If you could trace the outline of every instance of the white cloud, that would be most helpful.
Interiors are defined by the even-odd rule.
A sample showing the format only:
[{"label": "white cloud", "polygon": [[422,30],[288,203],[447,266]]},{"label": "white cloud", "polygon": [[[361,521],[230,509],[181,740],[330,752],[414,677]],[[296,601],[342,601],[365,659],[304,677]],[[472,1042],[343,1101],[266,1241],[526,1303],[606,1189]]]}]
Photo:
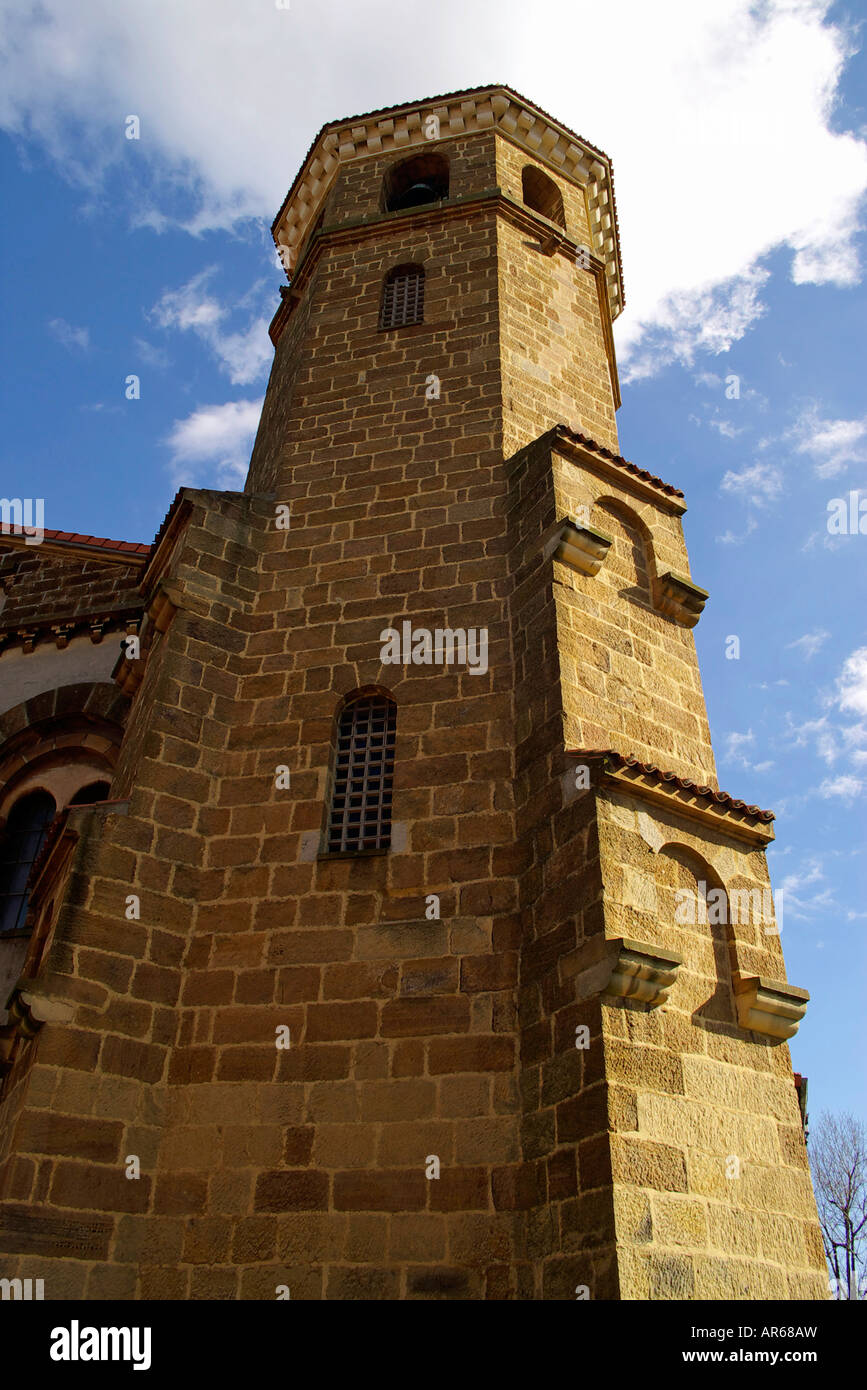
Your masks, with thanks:
[{"label": "white cloud", "polygon": [[[788,713],[785,733],[795,746],[804,747],[813,742],[817,754],[829,767],[841,759],[849,769],[867,764],[867,723],[859,721],[861,716],[867,716],[867,646],[854,651],[844,662],[834,688],[820,692],[822,703],[829,712],[817,718],[796,724]],[[867,783],[847,772],[841,772],[837,777],[826,779],[818,791],[824,797],[838,796],[846,799],[856,795]],[[856,715],[856,723],[844,723],[834,716],[834,711]]]},{"label": "white cloud", "polygon": [[853,712],[857,715],[867,715],[867,647],[863,647],[852,653],[845,661],[838,683],[839,691],[838,702],[841,709]]},{"label": "white cloud", "polygon": [[744,749],[750,747],[755,741],[755,737],[751,729],[745,733],[731,732],[726,737],[724,757],[728,760],[736,761],[748,766],[747,760],[744,756]]},{"label": "white cloud", "polygon": [[744,530],[739,534],[730,529],[721,535],[715,538],[718,543],[729,545],[740,545],[744,543],[748,536],[754,532],[758,526],[758,522],[754,516],[750,516],[745,523]]},{"label": "white cloud", "polygon": [[[247,385],[257,380],[269,366],[273,355],[273,349],[267,332],[269,321],[267,316],[253,317],[244,331],[228,332],[224,324],[231,311],[216,299],[206,287],[217,271],[215,265],[204,269],[179,289],[165,291],[149,315],[162,328],[168,330],[193,331],[214,355],[220,367],[235,385]],[[246,307],[262,285],[256,285],[235,308]]]},{"label": "white cloud", "polygon": [[783,493],[783,473],[776,465],[757,462],[738,472],[727,470],[719,487],[722,492],[739,495],[745,498],[754,505],[761,506],[776,500]]},{"label": "white cloud", "polygon": [[827,716],[823,716],[797,724],[793,722],[791,714],[787,714],[787,724],[786,735],[792,739],[794,746],[805,747],[812,740],[815,744],[817,755],[830,765],[838,757],[839,749],[836,731],[830,724]]},{"label": "white cloud", "polygon": [[172,450],[172,472],[175,485],[198,485],[231,488],[243,484],[263,402],[261,398],[200,407],[185,419],[176,421],[164,442]]},{"label": "white cloud", "polygon": [[65,347],[70,350],[79,349],[87,352],[90,346],[89,330],[85,327],[75,327],[62,318],[56,318],[48,322],[49,332]]},{"label": "white cloud", "polygon": [[726,737],[723,755],[723,760],[737,765],[752,772],[763,773],[771,769],[774,765],[772,759],[753,764],[750,761],[746,751],[751,749],[755,743],[755,735],[751,729],[744,733],[735,732],[729,733]]},{"label": "white cloud", "polygon": [[775,893],[778,903],[782,900],[785,913],[798,919],[808,919],[815,912],[834,906],[833,889],[826,887],[812,894],[807,891],[825,880],[824,866],[821,860],[815,857],[806,861],[803,868],[785,876]]},{"label": "white cloud", "polygon": [[717,430],[722,438],[734,439],[744,432],[744,428],[737,428],[728,420],[716,418],[708,421],[709,427]]},{"label": "white cloud", "polygon": [[758,293],[769,277],[765,270],[751,269],[716,285],[698,289],[675,290],[655,303],[652,316],[644,326],[639,346],[626,329],[619,335],[626,339],[626,349],[623,355],[623,377],[626,384],[646,378],[675,361],[689,368],[699,352],[718,354],[728,351],[766,311]]},{"label": "white cloud", "polygon": [[[826,22],[831,0],[657,0],[608,0],[605,31],[617,37],[617,82],[608,63],[584,62],[576,84],[575,61],[599,26],[598,7],[589,0],[551,0],[540,25],[537,10],[516,0],[440,0],[434,9],[382,0],[353,5],[341,0],[239,6],[238,0],[161,0],[122,5],[106,0],[6,0],[0,36],[0,124],[17,137],[38,141],[56,160],[59,169],[99,199],[109,167],[134,165],[129,222],[159,230],[179,221],[197,234],[209,228],[236,228],[248,218],[270,221],[319,126],[326,120],[469,86],[501,72],[527,96],[606,149],[614,160],[629,308],[617,327],[625,378],[648,376],[667,362],[727,351],[761,314],[762,258],[787,247],[794,282],[851,284],[859,277],[854,248],[858,204],[867,184],[867,143],[855,133],[833,129],[841,75],[855,46],[841,21]],[[141,118],[141,140],[124,140],[123,121],[132,112]]]},{"label": "white cloud", "polygon": [[803,654],[804,658],[808,660],[815,656],[831,635],[822,629],[806,634],[787,645],[786,650],[798,650]]},{"label": "white cloud", "polygon": [[867,461],[867,417],[857,420],[830,420],[821,418],[816,408],[812,407],[802,415],[792,431],[792,436],[798,441],[796,445],[797,452],[811,455],[815,461],[815,471],[818,477],[832,477],[844,472],[850,463],[859,463]]},{"label": "white cloud", "polygon": [[166,351],[156,347],[148,341],[139,337],[134,337],[133,342],[136,351],[141,360],[148,365],[162,370],[169,366],[169,357]]},{"label": "white cloud", "polygon": [[819,788],[819,795],[826,799],[837,798],[850,802],[856,798],[863,791],[865,784],[862,780],[850,774],[841,774],[834,778],[825,779]]}]

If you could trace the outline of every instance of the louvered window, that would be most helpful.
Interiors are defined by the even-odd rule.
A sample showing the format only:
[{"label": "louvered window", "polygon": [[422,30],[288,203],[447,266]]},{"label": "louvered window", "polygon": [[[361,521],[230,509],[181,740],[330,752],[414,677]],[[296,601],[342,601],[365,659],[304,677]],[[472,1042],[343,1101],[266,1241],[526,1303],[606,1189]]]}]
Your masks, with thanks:
[{"label": "louvered window", "polygon": [[371,696],[353,701],[345,707],[339,719],[334,782],[328,836],[328,849],[331,853],[386,849],[390,846],[393,772],[396,731],[396,704],[386,696]]},{"label": "louvered window", "polygon": [[425,276],[423,268],[418,265],[405,265],[394,268],[389,274],[384,286],[380,319],[380,327],[384,329],[397,328],[423,322],[424,314],[424,296]]}]

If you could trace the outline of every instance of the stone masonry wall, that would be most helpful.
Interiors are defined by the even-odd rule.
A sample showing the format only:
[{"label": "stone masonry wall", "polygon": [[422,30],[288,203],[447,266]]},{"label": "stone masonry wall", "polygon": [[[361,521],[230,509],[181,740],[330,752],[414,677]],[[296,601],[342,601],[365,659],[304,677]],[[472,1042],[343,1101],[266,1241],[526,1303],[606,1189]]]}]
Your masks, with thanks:
[{"label": "stone masonry wall", "polygon": [[827,1276],[788,1046],[739,1028],[732,991],[732,968],[785,980],[781,940],[774,918],[733,922],[729,907],[729,925],[678,923],[676,890],[696,895],[697,883],[762,892],[770,887],[764,851],[614,792],[598,801],[601,871],[605,886],[605,931],[608,936],[624,935],[683,953],[684,961],[666,1006],[649,1012],[627,1000],[603,1005],[605,1074],[627,1102],[612,1119],[611,1156],[622,1298],[790,1299],[827,1297]]},{"label": "stone masonry wall", "polygon": [[589,467],[554,453],[551,471],[558,519],[584,512],[590,523],[613,538],[613,545],[597,575],[590,578],[554,560],[554,572],[560,652],[563,670],[566,746],[574,748],[612,747],[680,774],[716,784],[716,771],[693,633],[659,611],[654,602],[654,579],[668,570],[690,576],[680,517],[663,503],[655,505],[629,488],[628,478],[618,486]]}]

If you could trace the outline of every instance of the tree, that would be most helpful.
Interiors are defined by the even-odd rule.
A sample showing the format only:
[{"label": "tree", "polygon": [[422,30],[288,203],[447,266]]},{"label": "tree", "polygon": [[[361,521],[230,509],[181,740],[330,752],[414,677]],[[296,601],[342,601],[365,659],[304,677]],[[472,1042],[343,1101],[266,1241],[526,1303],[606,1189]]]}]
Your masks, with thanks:
[{"label": "tree", "polygon": [[865,1242],[867,1238],[867,1146],[864,1125],[851,1114],[833,1115],[825,1110],[809,1139],[808,1147],[826,1256],[838,1299],[859,1299],[865,1294]]}]

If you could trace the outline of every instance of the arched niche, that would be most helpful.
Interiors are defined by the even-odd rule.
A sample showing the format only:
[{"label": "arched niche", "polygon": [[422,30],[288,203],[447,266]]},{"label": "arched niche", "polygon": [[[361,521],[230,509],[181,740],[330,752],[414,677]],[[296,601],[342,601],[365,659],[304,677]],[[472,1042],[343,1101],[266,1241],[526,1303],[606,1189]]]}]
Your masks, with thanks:
[{"label": "arched niche", "polygon": [[565,230],[566,224],[563,200],[560,189],[552,179],[536,166],[528,165],[522,170],[522,196],[525,206],[539,213]]},{"label": "arched niche", "polygon": [[450,182],[449,161],[443,154],[432,151],[406,158],[390,168],[384,179],[381,199],[382,209],[387,212],[403,211],[448,198]]},{"label": "arched niche", "polygon": [[684,954],[684,964],[678,984],[683,1007],[688,1009],[698,1022],[737,1025],[733,985],[734,945],[731,927],[728,895],[723,881],[708,861],[692,848],[678,842],[669,842],[661,847],[657,858],[659,909],[671,932],[670,941]]},{"label": "arched niche", "polygon": [[655,570],[652,536],[646,524],[636,511],[618,498],[603,495],[593,505],[593,524],[612,535],[614,542],[601,572],[607,581],[615,586],[621,595],[648,606],[652,605],[653,582]]}]

